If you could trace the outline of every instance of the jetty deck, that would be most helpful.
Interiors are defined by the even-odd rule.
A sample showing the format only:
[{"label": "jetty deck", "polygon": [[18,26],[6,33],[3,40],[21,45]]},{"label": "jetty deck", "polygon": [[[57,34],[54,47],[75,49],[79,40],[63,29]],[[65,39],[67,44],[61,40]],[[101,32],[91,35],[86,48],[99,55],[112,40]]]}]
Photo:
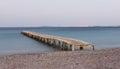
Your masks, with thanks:
[{"label": "jetty deck", "polygon": [[48,35],[44,34],[37,33],[30,31],[23,31],[20,33],[24,34],[24,35],[39,41],[46,44],[55,48],[56,47],[58,47],[63,50],[68,50],[68,48],[72,50],[73,52],[78,45],[80,48],[81,51],[84,47],[88,46],[91,46],[93,50],[95,50],[95,46],[92,44],[81,40],[71,39],[73,38],[68,38],[57,36]]}]

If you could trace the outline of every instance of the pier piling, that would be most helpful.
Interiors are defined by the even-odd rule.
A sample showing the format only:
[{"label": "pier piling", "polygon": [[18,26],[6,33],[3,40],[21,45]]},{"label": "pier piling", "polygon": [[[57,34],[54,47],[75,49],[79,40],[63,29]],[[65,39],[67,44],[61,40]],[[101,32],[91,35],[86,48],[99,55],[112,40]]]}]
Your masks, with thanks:
[{"label": "pier piling", "polygon": [[71,50],[74,51],[76,46],[79,46],[80,47],[80,51],[81,50],[85,49],[83,47],[87,46],[91,46],[93,50],[95,50],[95,46],[94,45],[84,41],[80,40],[72,39],[73,38],[68,38],[57,36],[48,35],[35,33],[36,32],[27,31],[23,31],[20,33],[24,34],[24,35],[34,39],[48,45],[54,47],[55,49],[57,45],[60,49],[64,50],[68,50],[69,46]]}]

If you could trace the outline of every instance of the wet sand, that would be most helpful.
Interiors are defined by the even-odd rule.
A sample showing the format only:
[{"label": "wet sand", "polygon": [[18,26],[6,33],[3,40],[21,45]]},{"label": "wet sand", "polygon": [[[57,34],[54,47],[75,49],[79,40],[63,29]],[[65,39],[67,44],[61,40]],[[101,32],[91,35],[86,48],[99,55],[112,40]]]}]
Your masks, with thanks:
[{"label": "wet sand", "polygon": [[2,56],[1,54],[0,59],[0,69],[120,69],[120,48],[112,48],[110,49],[99,50],[93,51],[69,51],[53,52],[37,53],[26,53],[22,54],[6,55]]}]

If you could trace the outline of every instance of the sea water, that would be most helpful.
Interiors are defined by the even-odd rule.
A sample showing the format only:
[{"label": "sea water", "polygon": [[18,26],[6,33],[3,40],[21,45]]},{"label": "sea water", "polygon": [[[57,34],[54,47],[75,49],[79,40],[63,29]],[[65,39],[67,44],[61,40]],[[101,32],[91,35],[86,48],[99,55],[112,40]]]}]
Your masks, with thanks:
[{"label": "sea water", "polygon": [[43,52],[56,51],[60,51],[59,49],[53,48],[51,47],[34,40],[25,36],[21,34],[21,31],[24,30],[33,31],[38,33],[51,35],[60,36],[64,37],[77,39],[79,40],[83,40],[87,42],[92,43],[96,45],[96,49],[112,48],[116,47],[120,47],[120,27],[38,27],[34,28],[0,28],[0,53],[14,53],[31,52]]}]

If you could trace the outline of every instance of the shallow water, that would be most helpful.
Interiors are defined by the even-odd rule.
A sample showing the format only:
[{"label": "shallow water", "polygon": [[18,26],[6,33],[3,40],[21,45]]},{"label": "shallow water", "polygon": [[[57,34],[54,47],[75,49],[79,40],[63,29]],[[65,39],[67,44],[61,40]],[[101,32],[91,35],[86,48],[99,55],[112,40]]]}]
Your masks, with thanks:
[{"label": "shallow water", "polygon": [[53,48],[36,41],[21,34],[19,33],[23,30],[27,30],[32,31],[39,33],[53,35],[67,37],[77,39],[83,40],[91,43],[95,44],[97,49],[109,48],[116,47],[120,47],[120,28],[118,27],[112,28],[114,27],[80,27],[82,28],[78,27],[42,27],[40,28],[0,28],[0,53],[13,53],[30,52],[41,52],[48,51],[46,52],[51,51],[60,51],[59,49],[55,49]]}]

